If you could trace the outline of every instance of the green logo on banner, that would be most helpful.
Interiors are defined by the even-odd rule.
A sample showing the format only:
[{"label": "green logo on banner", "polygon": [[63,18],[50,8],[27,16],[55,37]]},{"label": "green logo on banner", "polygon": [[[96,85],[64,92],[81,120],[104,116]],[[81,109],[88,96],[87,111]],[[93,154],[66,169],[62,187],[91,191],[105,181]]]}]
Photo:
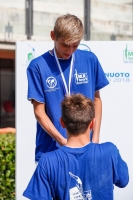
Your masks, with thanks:
[{"label": "green logo on banner", "polygon": [[124,51],[124,62],[130,63],[133,62],[133,50],[128,50],[128,45],[126,43],[126,47]]},{"label": "green logo on banner", "polygon": [[33,53],[28,53],[28,61],[32,60],[34,57]]},{"label": "green logo on banner", "polygon": [[27,58],[28,62],[35,58],[35,50],[30,44],[26,44],[28,45],[28,49]]}]

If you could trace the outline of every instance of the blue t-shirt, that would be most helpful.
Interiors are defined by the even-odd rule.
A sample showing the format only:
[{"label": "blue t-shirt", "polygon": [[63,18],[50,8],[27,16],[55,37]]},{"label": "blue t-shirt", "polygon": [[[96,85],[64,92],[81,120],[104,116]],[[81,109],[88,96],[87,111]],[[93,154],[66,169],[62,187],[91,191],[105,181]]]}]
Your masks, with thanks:
[{"label": "blue t-shirt", "polygon": [[[45,103],[46,113],[58,131],[66,138],[66,130],[61,127],[60,122],[61,112],[61,108],[60,104],[64,97],[66,93],[61,74],[57,64],[54,56],[47,52],[46,53],[32,60],[27,69],[28,83],[28,99],[34,99],[39,102]],[[109,83],[99,62],[95,54],[91,52],[87,51],[79,50],[74,51],[74,62],[73,66],[71,84],[70,89],[71,93],[81,93],[90,98],[94,101],[94,96],[95,92],[99,90],[109,84]],[[35,160],[38,161],[42,153],[48,152],[57,149],[60,145],[44,131],[38,122],[37,123],[36,145]],[[69,72],[71,58],[67,60],[63,60],[59,59],[60,64],[68,86]]]},{"label": "blue t-shirt", "polygon": [[87,200],[113,200],[113,194],[114,184],[120,188],[125,187],[128,183],[129,179],[128,170],[127,164],[122,159],[117,148],[113,143],[108,142],[101,144],[90,143],[85,146],[81,148],[72,148],[64,146],[55,151],[46,153],[42,155],[40,159],[37,167],[26,189],[23,194],[26,197],[32,200],[51,200],[53,197],[53,200],[70,200],[74,199]]}]

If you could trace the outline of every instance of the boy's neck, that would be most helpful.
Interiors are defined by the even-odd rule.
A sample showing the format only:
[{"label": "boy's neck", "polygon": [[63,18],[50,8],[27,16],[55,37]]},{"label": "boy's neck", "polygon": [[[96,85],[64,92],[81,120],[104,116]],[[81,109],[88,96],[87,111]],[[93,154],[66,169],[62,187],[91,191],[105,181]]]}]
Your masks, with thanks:
[{"label": "boy's neck", "polygon": [[74,136],[76,135],[70,135],[69,133],[67,134],[68,136],[66,147],[67,146],[74,148],[82,147],[86,145],[90,142],[90,130],[88,133],[88,131],[85,133],[81,134]]},{"label": "boy's neck", "polygon": [[[54,55],[54,49],[53,49],[49,51],[52,56]],[[63,58],[62,57],[57,55],[57,58],[63,60],[65,59]]]}]

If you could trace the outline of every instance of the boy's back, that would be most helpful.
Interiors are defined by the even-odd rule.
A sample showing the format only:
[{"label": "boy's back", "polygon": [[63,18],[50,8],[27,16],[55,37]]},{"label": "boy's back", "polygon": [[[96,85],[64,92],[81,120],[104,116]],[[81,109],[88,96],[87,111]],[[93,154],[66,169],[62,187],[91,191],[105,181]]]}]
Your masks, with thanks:
[{"label": "boy's back", "polygon": [[65,200],[73,199],[88,200],[113,200],[113,183],[119,187],[125,187],[127,184],[129,179],[128,174],[128,169],[126,163],[122,160],[118,150],[114,144],[107,142],[109,143],[98,144],[90,143],[85,146],[81,148],[72,148],[64,146],[57,150],[49,153],[43,154],[40,160],[37,168],[27,188],[23,195],[31,199],[43,199],[48,200],[52,199]]}]

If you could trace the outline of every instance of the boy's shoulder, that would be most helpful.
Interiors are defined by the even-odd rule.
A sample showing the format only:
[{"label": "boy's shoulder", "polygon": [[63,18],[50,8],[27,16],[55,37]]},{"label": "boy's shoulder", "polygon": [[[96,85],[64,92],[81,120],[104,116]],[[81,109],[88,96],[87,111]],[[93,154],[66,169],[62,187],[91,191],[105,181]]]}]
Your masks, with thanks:
[{"label": "boy's shoulder", "polygon": [[114,143],[110,142],[106,142],[99,144],[103,149],[104,150],[109,151],[107,152],[118,153],[118,151],[117,147]]},{"label": "boy's shoulder", "polygon": [[36,66],[38,68],[39,67],[43,67],[45,63],[47,64],[48,59],[50,62],[50,58],[52,61],[51,57],[52,57],[49,52],[49,51],[45,52],[44,54],[40,55],[35,58],[31,60],[28,66],[28,68],[32,69],[36,69]]},{"label": "boy's shoulder", "polygon": [[40,166],[44,166],[49,165],[49,164],[54,162],[55,160],[57,162],[56,158],[57,160],[57,154],[63,153],[62,152],[59,147],[59,149],[58,149],[53,151],[47,152],[42,154],[41,158],[39,160],[39,164]]},{"label": "boy's shoulder", "polygon": [[91,51],[78,49],[75,51],[75,55],[80,56],[81,58],[81,56],[85,58],[85,57],[88,58],[97,59],[97,57],[95,53]]},{"label": "boy's shoulder", "polygon": [[33,59],[32,59],[30,63],[37,63],[41,61],[43,59],[49,56],[49,54],[50,56],[49,51],[45,52],[45,53],[38,56]]}]

